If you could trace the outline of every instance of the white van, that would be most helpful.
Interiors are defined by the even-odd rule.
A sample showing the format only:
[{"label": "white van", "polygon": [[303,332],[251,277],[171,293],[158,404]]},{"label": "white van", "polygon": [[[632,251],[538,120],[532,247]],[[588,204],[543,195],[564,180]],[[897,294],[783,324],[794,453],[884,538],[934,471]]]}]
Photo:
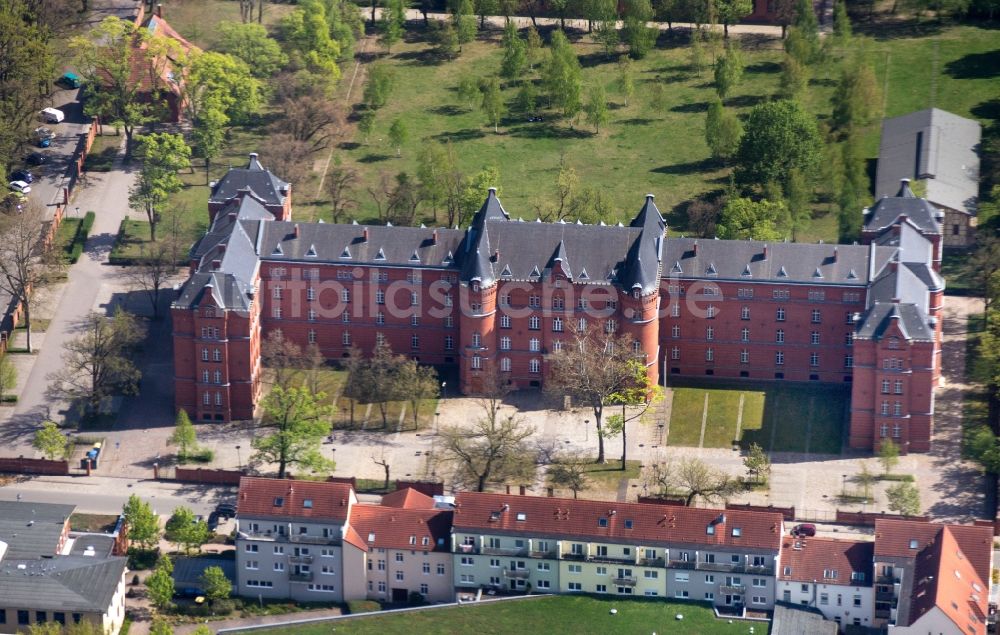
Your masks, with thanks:
[{"label": "white van", "polygon": [[65,115],[63,111],[53,108],[45,108],[40,113],[40,119],[46,123],[60,123],[65,120]]}]

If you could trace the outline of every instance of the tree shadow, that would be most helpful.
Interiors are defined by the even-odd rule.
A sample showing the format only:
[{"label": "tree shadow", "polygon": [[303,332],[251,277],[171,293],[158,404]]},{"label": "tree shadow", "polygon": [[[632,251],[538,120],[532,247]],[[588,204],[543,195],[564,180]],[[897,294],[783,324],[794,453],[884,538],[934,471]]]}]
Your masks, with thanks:
[{"label": "tree shadow", "polygon": [[979,118],[985,119],[1000,120],[1000,99],[992,99],[980,103],[972,107],[970,113]]},{"label": "tree shadow", "polygon": [[811,78],[808,82],[810,86],[835,87],[839,81],[831,78]]},{"label": "tree shadow", "polygon": [[725,100],[725,106],[733,108],[749,108],[769,100],[770,96],[760,95],[739,95],[741,96],[731,97]]},{"label": "tree shadow", "polygon": [[455,131],[448,131],[440,133],[430,138],[443,142],[452,141],[467,141],[481,138],[485,136],[485,132],[477,128],[466,128],[466,129]]},{"label": "tree shadow", "polygon": [[592,137],[593,133],[587,130],[563,127],[553,123],[544,123],[540,124],[524,125],[509,129],[509,133],[512,137],[538,139],[582,139]]},{"label": "tree shadow", "polygon": [[774,62],[761,62],[747,66],[744,70],[745,73],[760,74],[776,73],[781,71],[781,64]]},{"label": "tree shadow", "polygon": [[596,51],[598,52],[589,53],[578,56],[579,63],[582,68],[592,68],[607,64],[613,64],[616,60],[614,55],[609,56],[602,51]]},{"label": "tree shadow", "polygon": [[651,118],[635,117],[634,118],[626,119],[619,121],[619,124],[624,125],[635,126],[648,125],[653,123],[657,120]]},{"label": "tree shadow", "polygon": [[361,144],[357,142],[342,142],[336,146],[340,149],[348,151],[355,150],[361,147]]},{"label": "tree shadow", "polygon": [[992,78],[1000,76],[1000,48],[992,51],[981,53],[972,53],[950,62],[945,65],[945,72],[956,79],[981,79]]},{"label": "tree shadow", "polygon": [[426,109],[428,113],[445,116],[455,116],[468,113],[469,109],[458,106],[449,104],[434,107]]},{"label": "tree shadow", "polygon": [[377,153],[370,153],[358,159],[358,162],[367,164],[380,162],[388,160],[392,158],[392,156],[387,154]]},{"label": "tree shadow", "polygon": [[708,102],[692,102],[690,103],[680,104],[670,108],[670,111],[682,113],[700,113],[707,112],[708,108]]},{"label": "tree shadow", "polygon": [[707,158],[702,160],[663,166],[651,169],[650,172],[661,174],[674,175],[688,175],[701,173],[718,168],[718,163],[713,158]]},{"label": "tree shadow", "polygon": [[431,48],[405,52],[397,54],[395,57],[400,60],[406,65],[433,66],[437,66],[449,61],[447,57],[442,55],[435,48]]},{"label": "tree shadow", "polygon": [[944,25],[939,21],[916,21],[909,19],[898,18],[894,19],[890,16],[883,15],[879,20],[871,23],[853,25],[857,33],[866,35],[880,41],[902,38],[918,38],[935,36],[941,33]]}]

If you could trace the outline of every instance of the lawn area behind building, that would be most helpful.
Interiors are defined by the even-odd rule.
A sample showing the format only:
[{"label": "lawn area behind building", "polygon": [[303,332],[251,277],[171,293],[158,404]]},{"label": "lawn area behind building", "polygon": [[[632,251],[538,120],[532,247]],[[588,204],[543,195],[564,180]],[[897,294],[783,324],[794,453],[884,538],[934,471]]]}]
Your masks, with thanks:
[{"label": "lawn area behind building", "polygon": [[[354,619],[277,629],[252,631],[259,635],[325,635],[332,633],[351,635],[410,635],[416,633],[427,635],[542,633],[549,635],[629,635],[643,633],[698,635],[746,634],[753,625],[755,634],[767,635],[768,623],[718,620],[708,606],[701,604],[611,597],[572,595],[497,602],[387,615],[371,615]],[[609,614],[612,608],[617,609],[617,615]],[[675,618],[678,614],[683,615],[682,621]]]},{"label": "lawn area behind building", "polygon": [[[671,378],[673,396],[668,442],[670,446],[729,447],[735,442],[744,448],[755,442],[771,452],[800,452],[840,454],[844,424],[850,397],[849,387],[827,384],[811,384],[788,382],[759,382],[711,381]],[[706,395],[708,409],[705,415]],[[702,443],[702,427],[704,423],[704,434]]]}]

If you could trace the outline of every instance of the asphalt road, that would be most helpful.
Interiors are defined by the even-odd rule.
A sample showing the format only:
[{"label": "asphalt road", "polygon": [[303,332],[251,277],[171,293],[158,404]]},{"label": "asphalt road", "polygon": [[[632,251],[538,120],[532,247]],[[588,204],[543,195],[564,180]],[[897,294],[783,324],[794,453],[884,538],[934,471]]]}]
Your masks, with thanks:
[{"label": "asphalt road", "polygon": [[83,135],[87,132],[88,122],[83,114],[82,105],[78,100],[81,89],[68,90],[57,87],[51,96],[47,106],[62,110],[66,116],[65,120],[58,124],[49,124],[37,120],[37,126],[46,126],[56,134],[49,148],[28,147],[25,151],[22,159],[32,152],[39,152],[49,157],[49,162],[41,166],[27,166],[23,161],[12,168],[27,167],[35,177],[29,199],[47,205],[53,205],[57,200],[64,179],[70,172],[73,157]]}]

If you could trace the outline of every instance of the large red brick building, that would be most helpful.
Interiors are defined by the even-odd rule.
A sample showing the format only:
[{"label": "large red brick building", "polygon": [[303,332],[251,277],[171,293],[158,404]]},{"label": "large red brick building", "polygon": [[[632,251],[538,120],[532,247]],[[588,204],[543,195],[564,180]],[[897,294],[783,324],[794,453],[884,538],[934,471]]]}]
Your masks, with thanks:
[{"label": "large red brick building", "polygon": [[513,221],[492,189],[466,230],[293,222],[290,186],[263,168],[253,154],[247,167],[232,170],[212,188],[210,229],[192,250],[191,275],[173,305],[176,404],[204,422],[251,418],[261,392],[260,340],[274,329],[303,346],[314,342],[329,360],[341,358],[353,347],[370,352],[380,341],[427,364],[458,370],[460,391],[475,392],[486,370],[497,369],[517,388],[542,387],[547,373],[547,354],[561,349],[576,328],[596,326],[630,335],[653,380],[662,381],[662,374],[852,384],[849,443],[855,448],[874,448],[890,437],[906,451],[928,451],[933,419],[933,390],[940,373],[940,314],[944,284],[940,276],[940,214],[903,185],[897,197],[886,197],[865,214],[864,244],[845,245],[671,238],[650,194],[629,226]]}]

